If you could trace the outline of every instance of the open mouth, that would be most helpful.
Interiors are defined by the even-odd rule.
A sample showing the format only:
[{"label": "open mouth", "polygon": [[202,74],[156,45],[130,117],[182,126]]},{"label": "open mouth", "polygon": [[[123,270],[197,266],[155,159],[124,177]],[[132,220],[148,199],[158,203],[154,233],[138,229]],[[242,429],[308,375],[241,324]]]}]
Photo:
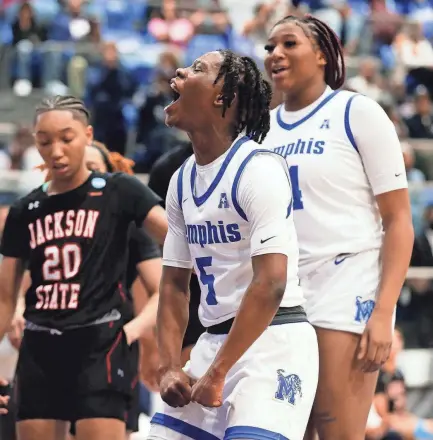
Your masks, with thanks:
[{"label": "open mouth", "polygon": [[288,68],[279,66],[277,67],[273,67],[272,69],[272,73],[275,74],[275,75],[288,70]]},{"label": "open mouth", "polygon": [[171,82],[170,87],[171,87],[171,91],[173,102],[176,102],[180,97],[180,93],[178,91],[174,82]]},{"label": "open mouth", "polygon": [[60,171],[65,170],[67,167],[67,165],[63,164],[54,164],[53,167],[53,169]]}]

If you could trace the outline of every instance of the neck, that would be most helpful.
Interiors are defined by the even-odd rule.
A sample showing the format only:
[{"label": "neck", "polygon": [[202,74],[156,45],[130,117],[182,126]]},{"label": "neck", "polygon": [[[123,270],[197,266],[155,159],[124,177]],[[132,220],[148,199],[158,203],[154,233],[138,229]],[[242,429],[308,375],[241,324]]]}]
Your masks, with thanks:
[{"label": "neck", "polygon": [[285,93],[284,99],[285,111],[295,111],[300,110],[308,106],[316,101],[324,92],[326,90],[327,84],[323,82],[319,82],[311,86],[311,87],[294,92]]},{"label": "neck", "polygon": [[192,143],[195,158],[198,165],[206,165],[212,162],[225,153],[229,149],[233,142],[232,136],[229,134],[228,130],[220,130],[213,125],[208,132],[189,132],[188,135]]},{"label": "neck", "polygon": [[65,181],[52,179],[48,192],[51,195],[64,193],[72,190],[80,186],[87,180],[91,173],[85,165],[70,179]]}]

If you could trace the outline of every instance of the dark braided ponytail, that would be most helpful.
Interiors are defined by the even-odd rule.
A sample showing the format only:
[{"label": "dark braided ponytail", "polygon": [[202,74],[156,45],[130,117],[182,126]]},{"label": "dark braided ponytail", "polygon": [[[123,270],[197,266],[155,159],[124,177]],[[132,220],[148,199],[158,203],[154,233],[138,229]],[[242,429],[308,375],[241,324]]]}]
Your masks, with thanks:
[{"label": "dark braided ponytail", "polygon": [[260,143],[265,139],[270,127],[270,103],[272,95],[271,86],[263,77],[254,60],[246,56],[242,57],[229,50],[220,50],[219,52],[224,58],[214,84],[215,84],[223,77],[223,86],[221,91],[223,99],[223,117],[232,104],[236,95],[238,99],[236,121],[233,130],[233,138],[236,138],[243,130],[253,140]]}]

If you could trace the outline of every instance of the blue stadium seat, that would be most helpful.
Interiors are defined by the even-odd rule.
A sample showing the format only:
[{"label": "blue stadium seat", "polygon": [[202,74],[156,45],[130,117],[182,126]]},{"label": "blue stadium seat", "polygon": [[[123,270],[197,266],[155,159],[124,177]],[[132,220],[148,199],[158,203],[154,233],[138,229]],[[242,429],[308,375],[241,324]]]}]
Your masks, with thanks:
[{"label": "blue stadium seat", "polygon": [[423,24],[423,33],[426,38],[431,41],[433,41],[433,21],[428,21],[424,23]]},{"label": "blue stadium seat", "polygon": [[3,22],[0,22],[0,45],[8,45],[12,43],[12,37],[13,39],[12,31],[11,27],[9,23],[5,21],[1,21]]},{"label": "blue stadium seat", "polygon": [[107,20],[106,25],[108,29],[115,30],[133,30],[137,22],[138,21],[142,20],[145,12],[146,4],[143,0],[130,0],[126,1],[122,0],[106,0],[105,7],[106,18]]},{"label": "blue stadium seat", "polygon": [[190,64],[197,58],[207,52],[216,50],[221,49],[228,49],[227,38],[223,35],[206,35],[198,34],[191,39],[187,46],[185,54],[185,63]]},{"label": "blue stadium seat", "polygon": [[394,68],[396,60],[395,59],[395,55],[392,47],[384,44],[380,46],[379,51],[379,55],[384,67],[386,70],[390,70]]},{"label": "blue stadium seat", "polygon": [[229,37],[229,47],[235,52],[239,54],[244,56],[248,56],[254,58],[255,56],[255,47],[254,43],[250,39],[236,33],[236,32],[232,31]]}]

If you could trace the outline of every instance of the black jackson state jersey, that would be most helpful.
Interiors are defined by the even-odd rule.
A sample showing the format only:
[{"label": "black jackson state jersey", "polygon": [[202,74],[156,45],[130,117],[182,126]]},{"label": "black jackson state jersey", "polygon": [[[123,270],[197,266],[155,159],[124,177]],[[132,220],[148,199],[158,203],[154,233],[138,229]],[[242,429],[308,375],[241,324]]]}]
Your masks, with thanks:
[{"label": "black jackson state jersey", "polygon": [[90,324],[116,308],[129,317],[132,304],[125,284],[128,250],[129,228],[132,222],[141,225],[150,210],[160,202],[160,198],[134,177],[120,173],[110,174],[92,173],[85,183],[70,192],[47,196],[45,185],[35,190],[12,206],[5,224],[1,252],[6,257],[13,257],[27,261],[32,283],[26,295],[25,319],[35,324],[60,330]]}]

